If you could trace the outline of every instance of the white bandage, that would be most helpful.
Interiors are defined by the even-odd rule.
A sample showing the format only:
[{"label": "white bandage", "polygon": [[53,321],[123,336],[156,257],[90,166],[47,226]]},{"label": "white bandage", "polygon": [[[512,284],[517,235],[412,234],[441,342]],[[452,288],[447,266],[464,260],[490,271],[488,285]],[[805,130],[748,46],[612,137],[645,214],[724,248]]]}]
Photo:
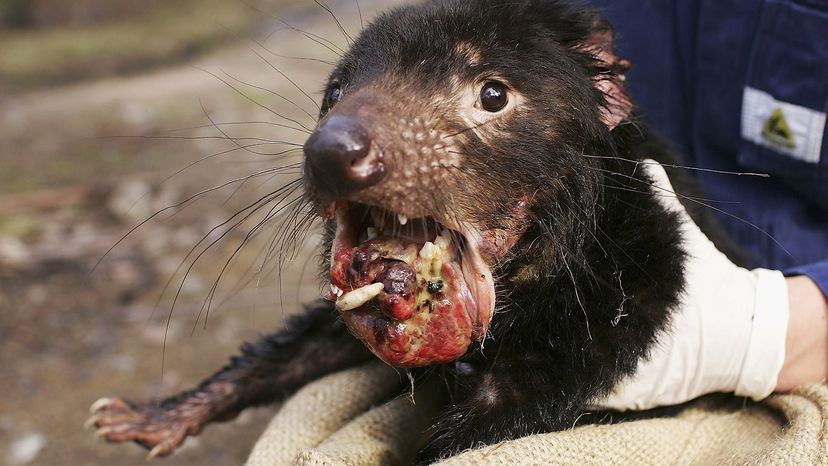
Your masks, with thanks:
[{"label": "white bandage", "polygon": [[758,269],[753,271],[738,267],[716,248],[692,220],[674,194],[672,186],[662,166],[655,161],[645,161],[643,165],[653,179],[655,195],[665,207],[680,214],[682,223],[683,247],[688,254],[685,270],[687,283],[679,308],[674,310],[669,328],[659,336],[657,345],[647,358],[641,360],[636,374],[621,382],[607,399],[596,404],[600,407],[619,410],[641,410],[682,403],[706,394],[718,392],[733,393],[759,400],[773,393],[784,361],[789,308],[786,281],[781,272]]}]

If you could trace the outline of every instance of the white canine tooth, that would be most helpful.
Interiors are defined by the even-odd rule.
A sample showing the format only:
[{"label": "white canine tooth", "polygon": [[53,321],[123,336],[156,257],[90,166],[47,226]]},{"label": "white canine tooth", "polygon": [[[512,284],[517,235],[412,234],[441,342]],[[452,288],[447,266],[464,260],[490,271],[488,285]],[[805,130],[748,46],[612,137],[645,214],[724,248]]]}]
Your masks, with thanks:
[{"label": "white canine tooth", "polygon": [[339,298],[336,303],[336,308],[340,311],[350,311],[359,308],[375,298],[384,290],[384,285],[381,283],[375,283],[350,292]]},{"label": "white canine tooth", "polygon": [[330,288],[333,294],[337,296],[337,297],[341,297],[344,293],[340,288],[333,284],[330,284]]},{"label": "white canine tooth", "polygon": [[377,238],[379,236],[378,233],[377,229],[372,227],[368,227],[366,231],[367,231],[367,236],[368,240],[372,240]]},{"label": "white canine tooth", "polygon": [[404,226],[407,224],[409,219],[405,216],[401,214],[399,214],[398,217],[399,223]]},{"label": "white canine tooth", "polygon": [[438,252],[438,248],[434,243],[430,242],[426,242],[423,246],[419,253],[420,257],[426,260],[432,260]]},{"label": "white canine tooth", "polygon": [[447,231],[443,229],[443,231],[434,241],[435,245],[445,252],[449,249],[449,245],[451,244],[451,238]]}]

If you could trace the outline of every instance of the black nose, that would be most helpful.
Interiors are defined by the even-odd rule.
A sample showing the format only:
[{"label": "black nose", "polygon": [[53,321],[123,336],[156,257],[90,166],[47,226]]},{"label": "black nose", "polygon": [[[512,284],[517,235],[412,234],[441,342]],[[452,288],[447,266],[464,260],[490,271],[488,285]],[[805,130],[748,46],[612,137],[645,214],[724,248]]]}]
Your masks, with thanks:
[{"label": "black nose", "polygon": [[384,167],[379,149],[375,148],[368,133],[353,117],[334,116],[325,122],[313,133],[304,146],[306,176],[315,189],[336,196],[344,196],[375,185],[381,180],[384,173]]}]

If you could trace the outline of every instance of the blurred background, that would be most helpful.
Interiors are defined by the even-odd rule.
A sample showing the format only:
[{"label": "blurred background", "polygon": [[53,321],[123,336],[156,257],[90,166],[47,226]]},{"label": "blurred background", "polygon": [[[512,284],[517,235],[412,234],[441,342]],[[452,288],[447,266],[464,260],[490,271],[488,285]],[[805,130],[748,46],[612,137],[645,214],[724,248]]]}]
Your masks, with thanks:
[{"label": "blurred background", "polygon": [[[144,464],[145,451],[134,445],[105,445],[82,427],[91,403],[106,394],[138,399],[165,396],[194,385],[220,367],[243,341],[273,330],[304,301],[320,295],[314,252],[316,230],[293,229],[296,203],[302,144],[313,124],[326,75],[350,39],[379,11],[400,0],[329,0],[325,3],[303,0],[0,0],[0,394],[0,465],[55,465]],[[241,464],[276,407],[248,412],[232,423],[212,426],[162,465]],[[292,238],[307,239],[302,249],[292,248]],[[266,203],[253,203],[272,192],[278,194]]]}]

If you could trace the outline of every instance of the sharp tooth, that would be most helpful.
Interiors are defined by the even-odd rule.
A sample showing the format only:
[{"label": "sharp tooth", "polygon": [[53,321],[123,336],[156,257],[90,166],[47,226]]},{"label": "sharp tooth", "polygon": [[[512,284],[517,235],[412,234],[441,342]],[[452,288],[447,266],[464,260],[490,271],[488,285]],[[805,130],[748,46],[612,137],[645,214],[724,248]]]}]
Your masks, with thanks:
[{"label": "sharp tooth", "polygon": [[330,284],[330,288],[333,294],[337,296],[337,297],[341,297],[344,293],[343,290],[342,290],[335,285],[334,284]]},{"label": "sharp tooth", "polygon": [[404,226],[408,223],[409,218],[401,214],[399,214],[398,217],[399,223]]},{"label": "sharp tooth", "polygon": [[420,257],[426,260],[432,260],[437,253],[438,249],[436,245],[431,242],[426,242],[422,248],[419,253]]},{"label": "sharp tooth", "polygon": [[384,289],[384,285],[381,283],[374,283],[346,294],[338,299],[336,303],[336,308],[342,312],[354,310],[364,305],[378,296]]},{"label": "sharp tooth", "polygon": [[450,234],[447,230],[443,230],[441,234],[434,240],[435,245],[442,249],[444,253],[448,250],[451,243],[451,238]]},{"label": "sharp tooth", "polygon": [[378,233],[377,229],[372,227],[368,227],[366,231],[368,240],[371,240],[375,239],[379,236]]}]

